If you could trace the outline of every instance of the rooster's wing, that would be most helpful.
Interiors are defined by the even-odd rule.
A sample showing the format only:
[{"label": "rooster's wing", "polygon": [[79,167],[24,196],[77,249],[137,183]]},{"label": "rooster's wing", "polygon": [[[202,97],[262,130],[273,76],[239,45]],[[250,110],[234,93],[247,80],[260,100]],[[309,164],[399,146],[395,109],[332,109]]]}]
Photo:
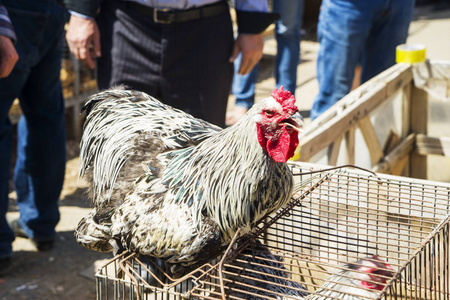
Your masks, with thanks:
[{"label": "rooster's wing", "polygon": [[[163,193],[145,196],[145,211],[139,211],[134,214],[143,214],[132,220],[133,200],[126,200],[127,196],[145,193],[146,185],[143,191],[139,189],[139,184],[146,183],[159,178],[168,161],[157,157],[162,153],[185,149],[189,153],[189,147],[198,144],[221,130],[216,126],[166,105],[144,93],[120,88],[105,91],[92,96],[83,108],[87,113],[81,145],[80,158],[80,174],[89,182],[89,194],[95,209],[80,221],[76,233],[77,241],[87,248],[92,250],[108,252],[113,250],[111,240],[129,238],[133,235],[133,228],[138,229],[129,222],[135,222],[139,219],[154,220],[159,219],[162,223],[174,221],[173,217],[177,215],[177,221],[185,224],[190,221],[183,211],[171,210],[163,218],[162,211],[154,208],[162,206]],[[133,248],[143,247],[146,241],[124,241]],[[213,232],[216,225],[204,219],[205,232]],[[153,247],[145,252],[153,251]],[[167,256],[167,252],[160,255]]]},{"label": "rooster's wing", "polygon": [[222,129],[214,125],[166,105],[154,98],[144,93],[131,90],[112,89],[99,93],[90,98],[83,109],[87,114],[81,146],[80,160],[81,164],[81,176],[85,176],[91,184],[91,198],[95,206],[100,209],[107,201],[108,206],[119,201],[128,193],[134,189],[134,181],[144,174],[144,166],[150,168],[153,174],[158,176],[163,166],[156,156],[167,151],[181,149],[196,145]]}]

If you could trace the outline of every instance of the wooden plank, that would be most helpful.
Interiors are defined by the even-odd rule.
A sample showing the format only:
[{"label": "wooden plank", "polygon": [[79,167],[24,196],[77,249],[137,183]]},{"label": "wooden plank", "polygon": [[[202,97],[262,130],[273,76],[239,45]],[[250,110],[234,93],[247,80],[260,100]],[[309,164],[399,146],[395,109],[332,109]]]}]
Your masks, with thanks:
[{"label": "wooden plank", "polygon": [[411,113],[411,90],[413,85],[413,81],[411,81],[407,86],[406,84],[403,88],[402,107],[402,128],[401,137],[402,139],[406,138],[409,133],[410,133]]},{"label": "wooden plank", "polygon": [[406,155],[406,156],[400,159],[397,164],[393,166],[391,171],[389,173],[396,176],[402,176],[405,169],[405,166],[408,164],[409,160],[409,155]]},{"label": "wooden plank", "polygon": [[400,138],[394,131],[390,130],[390,131],[383,147],[383,154],[386,155],[392,151],[399,143],[400,142]]},{"label": "wooden plank", "polygon": [[[428,126],[428,96],[426,92],[413,86],[411,89],[411,116],[410,131],[419,134],[427,134]],[[410,165],[410,177],[425,179],[427,178],[427,157],[418,153],[419,152],[414,152],[411,154]]]},{"label": "wooden plank", "polygon": [[350,127],[356,124],[358,120],[368,114],[373,108],[377,106],[385,100],[385,91],[384,86],[379,85],[372,90],[370,94],[365,94],[361,100],[361,103],[357,102],[354,103],[343,112],[327,122],[322,124],[315,132],[305,132],[300,140],[301,149],[300,152],[300,156],[302,160],[307,161],[314,155],[332,143],[335,137],[349,130]]},{"label": "wooden plank", "polygon": [[[403,161],[414,149],[416,138],[416,134],[412,133],[404,140],[399,143],[390,153],[385,156],[382,161],[375,165],[371,170],[375,172],[387,173],[391,173],[392,170],[397,167],[396,172],[399,172],[398,166],[401,162],[406,163],[406,161]],[[403,169],[404,166],[399,168]]]},{"label": "wooden plank", "polygon": [[439,155],[443,156],[450,157],[450,137],[432,137],[422,134],[417,134],[417,152],[422,155]]},{"label": "wooden plank", "polygon": [[399,71],[395,72],[394,73],[387,76],[386,81],[387,79],[387,84],[386,88],[388,97],[394,94],[399,90],[404,88],[407,86],[411,86],[413,79],[412,69],[411,65],[400,64],[402,65],[398,67],[401,67]]},{"label": "wooden plank", "polygon": [[[403,172],[408,170],[404,169],[409,160],[410,155],[408,153],[405,157],[401,158],[397,161],[395,161],[391,162],[389,166],[389,170],[383,171],[379,171],[381,172],[388,173],[394,175],[400,176],[403,175]],[[401,142],[400,138],[396,133],[391,130],[386,140],[385,144],[383,148],[383,152],[384,156],[386,156],[390,154],[400,143]],[[409,128],[409,123],[406,124],[407,128]],[[408,97],[407,102],[409,102],[409,98]],[[409,116],[408,119],[409,121]]]},{"label": "wooden plank", "polygon": [[328,160],[328,164],[334,166],[336,166],[342,140],[344,135],[342,134],[336,139],[334,141],[330,147],[329,146]]},{"label": "wooden plank", "polygon": [[407,80],[411,75],[404,72],[411,73],[411,67],[404,64],[398,64],[373,78],[346,96],[316,119],[307,127],[300,140],[301,149],[300,156],[303,161],[307,161],[313,156],[323,149],[331,144],[336,136],[346,132],[362,118],[367,115],[375,108],[389,98],[388,96],[395,93],[395,87],[400,88],[409,82]]},{"label": "wooden plank", "polygon": [[346,152],[347,156],[347,160],[348,164],[352,164],[352,166],[355,162],[355,136],[356,126],[353,126],[349,128],[349,129],[345,134]]},{"label": "wooden plank", "polygon": [[357,122],[365,141],[368,148],[371,159],[372,165],[376,165],[383,157],[383,153],[374,128],[370,121],[370,117],[367,115]]},{"label": "wooden plank", "polygon": [[80,115],[80,106],[78,105],[76,106],[71,106],[70,108],[66,109],[66,112],[68,112],[70,117],[67,121],[70,126],[68,126],[68,132],[69,138],[79,141],[81,140],[81,127],[82,127]]}]

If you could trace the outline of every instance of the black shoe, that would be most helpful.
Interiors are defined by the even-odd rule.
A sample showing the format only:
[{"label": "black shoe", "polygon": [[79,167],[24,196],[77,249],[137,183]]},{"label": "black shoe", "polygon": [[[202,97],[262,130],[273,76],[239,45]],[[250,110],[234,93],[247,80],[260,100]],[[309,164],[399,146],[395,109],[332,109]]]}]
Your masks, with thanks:
[{"label": "black shoe", "polygon": [[6,275],[8,273],[12,266],[12,261],[10,255],[9,257],[1,258],[0,259],[0,276]]},{"label": "black shoe", "polygon": [[35,241],[33,238],[32,241],[36,248],[40,251],[46,252],[52,250],[54,246],[54,239],[42,241]]},{"label": "black shoe", "polygon": [[8,223],[10,227],[14,233],[17,237],[28,238],[30,239],[36,248],[40,251],[47,251],[51,250],[54,246],[54,239],[44,240],[38,240],[31,238],[28,236],[20,225],[17,218],[12,220],[8,220]]}]

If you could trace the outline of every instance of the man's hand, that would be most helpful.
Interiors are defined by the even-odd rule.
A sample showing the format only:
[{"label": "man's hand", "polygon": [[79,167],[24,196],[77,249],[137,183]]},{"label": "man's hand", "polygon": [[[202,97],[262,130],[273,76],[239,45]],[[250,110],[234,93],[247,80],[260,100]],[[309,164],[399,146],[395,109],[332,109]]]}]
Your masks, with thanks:
[{"label": "man's hand", "polygon": [[85,62],[88,67],[94,68],[95,64],[95,59],[101,56],[100,38],[100,34],[95,20],[91,19],[87,19],[79,17],[72,15],[69,22],[69,27],[66,33],[66,39],[69,47],[71,51],[76,58],[81,60]]},{"label": "man's hand", "polygon": [[17,61],[18,61],[19,57],[14,46],[12,41],[9,37],[1,35],[0,36],[0,78],[4,78],[8,76],[12,72],[13,68]]},{"label": "man's hand", "polygon": [[231,57],[230,57],[229,61],[232,62],[234,61],[240,52],[242,52],[241,64],[238,71],[238,75],[244,75],[251,71],[255,65],[259,62],[263,55],[264,38],[262,33],[258,34],[239,34],[235,41]]}]

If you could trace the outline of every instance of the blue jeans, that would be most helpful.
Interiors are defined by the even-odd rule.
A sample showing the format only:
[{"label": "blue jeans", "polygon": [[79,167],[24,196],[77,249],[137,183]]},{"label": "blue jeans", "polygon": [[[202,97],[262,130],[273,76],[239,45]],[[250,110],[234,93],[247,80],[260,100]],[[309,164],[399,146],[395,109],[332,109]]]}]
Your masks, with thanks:
[{"label": "blue jeans", "polygon": [[67,12],[51,0],[2,0],[7,8],[18,38],[16,48],[19,55],[19,60],[8,78],[0,79],[0,241],[0,258],[10,256],[12,252],[11,246],[14,236],[6,221],[8,206],[9,181],[11,168],[11,158],[13,127],[8,117],[8,112],[15,98],[19,99],[23,114],[17,125],[17,155],[14,176],[14,181],[20,215],[19,223],[30,238],[40,241],[53,239],[56,235],[55,227],[60,217],[58,206],[58,201],[63,184],[65,168],[65,132],[64,101],[59,76],[60,72],[63,40],[63,27],[67,19]]},{"label": "blue jeans", "polygon": [[311,118],[314,119],[351,91],[355,67],[360,63],[362,67],[361,84],[395,64],[396,45],[403,44],[406,40],[414,6],[414,0],[373,0],[369,1],[353,0],[323,0],[319,17],[318,32],[318,37],[320,45],[317,64],[317,77],[319,84],[319,93],[315,99],[311,111]]},{"label": "blue jeans", "polygon": [[[277,53],[275,71],[276,86],[279,88],[281,86],[295,94],[297,75],[297,68],[300,57],[300,50],[301,32],[304,4],[304,0],[274,0],[273,5],[273,11],[280,14],[280,19],[276,24]],[[241,60],[240,55],[235,62],[235,73],[233,81],[232,92],[236,99],[236,105],[250,108],[254,103],[255,87],[259,70],[259,64],[254,67],[250,73],[243,75],[238,75],[237,72]]]}]

